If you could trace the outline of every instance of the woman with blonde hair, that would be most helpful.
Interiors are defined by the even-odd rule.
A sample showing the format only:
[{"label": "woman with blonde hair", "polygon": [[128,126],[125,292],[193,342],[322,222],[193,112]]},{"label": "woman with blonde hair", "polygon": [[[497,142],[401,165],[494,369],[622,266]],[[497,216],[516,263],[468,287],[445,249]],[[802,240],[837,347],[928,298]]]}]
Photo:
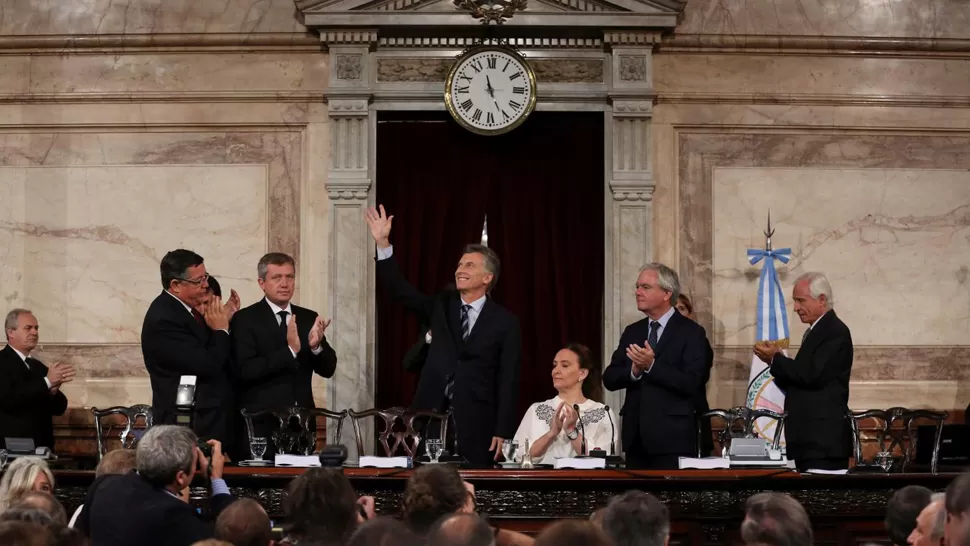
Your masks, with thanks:
[{"label": "woman with blonde hair", "polygon": [[17,501],[21,495],[29,491],[40,491],[48,493],[52,493],[54,489],[54,477],[46,462],[42,459],[35,457],[20,457],[9,463],[0,482],[0,512],[4,511]]}]

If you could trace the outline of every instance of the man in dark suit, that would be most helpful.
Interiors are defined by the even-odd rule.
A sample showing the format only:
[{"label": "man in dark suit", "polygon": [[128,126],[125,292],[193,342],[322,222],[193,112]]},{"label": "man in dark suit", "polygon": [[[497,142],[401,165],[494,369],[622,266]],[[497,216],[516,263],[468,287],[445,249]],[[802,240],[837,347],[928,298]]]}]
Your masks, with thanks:
[{"label": "man in dark suit", "polygon": [[174,424],[176,420],[176,395],[181,376],[195,376],[196,392],[192,427],[201,438],[218,440],[229,446],[231,433],[232,393],[228,374],[231,349],[228,327],[231,316],[239,307],[238,295],[234,291],[226,304],[214,295],[203,305],[208,287],[208,277],[202,257],[190,250],[178,249],[165,254],[160,264],[161,281],[164,289],[151,304],[144,319],[141,337],[142,352],[153,390],[153,415],[155,424]]},{"label": "man in dark suit", "polygon": [[[268,253],[257,264],[258,282],[265,295],[262,300],[239,311],[232,320],[232,336],[234,352],[233,364],[238,385],[238,401],[240,406],[250,412],[293,407],[315,408],[311,384],[313,372],[328,379],[334,375],[336,364],[336,354],[325,338],[325,331],[330,323],[311,310],[290,304],[296,287],[295,263],[292,257],[281,253]],[[271,416],[253,418],[254,434],[258,437],[271,438],[279,423]],[[268,454],[276,453],[269,441]]]},{"label": "man in dark suit", "polygon": [[210,501],[211,516],[215,518],[235,500],[222,477],[225,460],[220,442],[213,440],[208,442],[211,447],[211,464],[198,447],[198,437],[185,427],[161,425],[148,430],[137,445],[137,471],[119,475],[107,475],[97,478],[89,489],[75,527],[88,536],[93,546],[126,546],[130,545],[187,546],[215,535],[212,522],[201,519],[192,505],[178,496],[190,484],[197,473],[211,477],[212,497]]},{"label": "man in dark suit", "polygon": [[799,470],[815,469],[834,470],[847,468],[852,445],[851,428],[845,416],[848,409],[849,384],[853,359],[853,346],[849,329],[837,316],[832,307],[832,288],[822,273],[807,273],[797,278],[793,292],[794,310],[802,322],[809,325],[795,359],[785,356],[776,345],[764,342],[756,343],[754,351],[759,358],[770,366],[770,371],[778,386],[786,393],[785,408],[787,415],[785,433],[788,459],[794,459]]},{"label": "man in dark suit", "polygon": [[673,306],[679,293],[679,282],[676,272],[663,264],[651,263],[641,268],[636,287],[637,306],[647,317],[627,327],[622,334],[617,348],[604,374],[604,386],[610,390],[627,389],[623,411],[622,439],[628,466],[638,468],[677,469],[679,456],[697,457],[697,417],[710,374],[711,360],[704,328],[677,312]]},{"label": "man in dark suit", "polygon": [[67,407],[67,399],[60,389],[61,385],[73,380],[75,373],[74,367],[67,363],[55,363],[49,370],[44,364],[30,356],[39,341],[39,325],[31,311],[24,309],[14,309],[6,315],[5,326],[7,345],[0,353],[0,444],[0,448],[5,448],[5,438],[33,438],[35,446],[54,447],[52,416],[63,414]]},{"label": "man in dark suit", "polygon": [[499,276],[499,261],[495,252],[482,245],[467,245],[455,273],[456,288],[430,296],[421,293],[407,282],[394,259],[389,239],[393,216],[387,217],[382,205],[379,212],[371,207],[365,216],[378,249],[377,279],[392,297],[418,316],[422,324],[430,324],[432,339],[412,407],[421,410],[445,411],[450,407],[454,410],[460,454],[473,464],[490,464],[500,456],[503,439],[512,438],[519,419],[516,409],[521,350],[521,336],[518,318],[486,296]]}]

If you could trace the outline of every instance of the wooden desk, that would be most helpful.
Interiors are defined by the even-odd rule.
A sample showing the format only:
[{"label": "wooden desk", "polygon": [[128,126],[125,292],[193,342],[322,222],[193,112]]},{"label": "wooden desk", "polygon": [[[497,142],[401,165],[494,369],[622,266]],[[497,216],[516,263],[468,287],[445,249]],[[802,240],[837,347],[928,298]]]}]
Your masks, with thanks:
[{"label": "wooden desk", "polygon": [[[464,478],[474,484],[481,509],[495,525],[528,532],[537,531],[554,519],[585,518],[615,495],[631,489],[640,489],[654,494],[669,507],[672,521],[672,544],[730,544],[736,542],[745,500],[754,493],[765,491],[786,492],[798,499],[806,508],[816,529],[816,544],[856,544],[869,541],[887,543],[882,523],[888,499],[896,489],[913,483],[941,492],[957,474],[921,474],[821,476],[803,476],[793,472],[773,470],[651,471],[597,470],[592,471],[546,470],[468,470],[461,472]],[[274,520],[282,520],[281,502],[287,483],[304,470],[289,468],[229,468],[224,477],[235,495],[255,497],[264,505]],[[358,494],[375,496],[380,515],[398,514],[403,491],[411,470],[345,469]],[[85,471],[57,471],[57,495],[71,512],[83,500],[84,492],[93,479],[93,473]],[[193,493],[204,499],[205,490],[200,488]]]}]

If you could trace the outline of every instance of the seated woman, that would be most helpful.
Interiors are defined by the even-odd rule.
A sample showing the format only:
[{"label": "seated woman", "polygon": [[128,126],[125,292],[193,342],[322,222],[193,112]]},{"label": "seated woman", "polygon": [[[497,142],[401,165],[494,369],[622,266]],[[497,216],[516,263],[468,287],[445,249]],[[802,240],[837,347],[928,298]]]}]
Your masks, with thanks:
[{"label": "seated woman", "polygon": [[[585,431],[587,452],[596,448],[618,455],[619,445],[616,415],[603,404],[602,369],[594,361],[588,348],[583,345],[573,343],[560,350],[554,358],[551,374],[554,388],[559,392],[553,399],[532,404],[527,411],[515,435],[515,439],[523,450],[526,437],[531,441],[530,452],[534,463],[553,464],[557,458],[576,456],[581,453]],[[572,407],[578,403],[582,421],[582,428],[578,423],[580,417]]]},{"label": "seated woman", "polygon": [[8,508],[19,499],[22,494],[29,491],[37,491],[52,493],[54,488],[54,477],[46,462],[42,459],[34,457],[21,457],[12,461],[6,468],[0,481],[0,512]]}]

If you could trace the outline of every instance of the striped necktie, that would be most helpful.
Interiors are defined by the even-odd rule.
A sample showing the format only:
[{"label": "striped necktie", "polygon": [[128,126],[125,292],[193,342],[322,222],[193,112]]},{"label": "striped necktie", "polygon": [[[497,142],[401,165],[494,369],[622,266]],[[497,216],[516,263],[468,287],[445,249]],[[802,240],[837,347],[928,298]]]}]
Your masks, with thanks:
[{"label": "striped necktie", "polygon": [[461,322],[462,340],[466,342],[470,334],[470,328],[469,311],[471,310],[472,306],[468,304],[461,305]]}]

